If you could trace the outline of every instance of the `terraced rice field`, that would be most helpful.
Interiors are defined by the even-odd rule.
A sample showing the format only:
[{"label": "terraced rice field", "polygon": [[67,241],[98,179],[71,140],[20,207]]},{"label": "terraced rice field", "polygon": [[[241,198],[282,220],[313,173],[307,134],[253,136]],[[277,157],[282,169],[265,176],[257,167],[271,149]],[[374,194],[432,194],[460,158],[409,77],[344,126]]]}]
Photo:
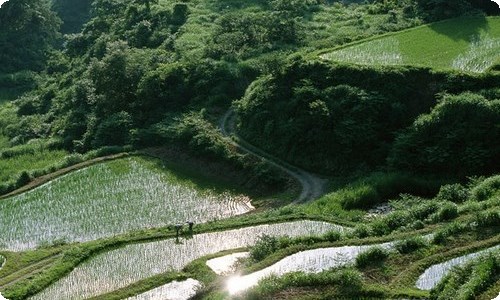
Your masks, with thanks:
[{"label": "terraced rice field", "polygon": [[77,267],[67,276],[37,295],[29,299],[35,300],[50,299],[56,300],[77,299],[83,299],[113,291],[154,275],[170,271],[176,271],[180,270],[193,260],[214,253],[221,251],[249,246],[254,244],[261,235],[265,234],[273,236],[296,236],[321,234],[330,231],[345,231],[343,227],[323,222],[307,221],[299,221],[286,223],[263,225],[233,230],[195,235],[191,238],[178,241],[171,239],[161,241],[139,244],[133,244],[97,256]]},{"label": "terraced rice field", "polygon": [[96,165],[70,173],[24,194],[0,201],[0,248],[17,251],[35,248],[40,245],[62,240],[69,242],[94,240],[140,229],[164,226],[190,220],[197,223],[226,218],[253,210],[248,197],[226,193],[218,194],[210,190],[203,190],[191,183],[179,180],[175,175],[159,169],[153,161],[138,157],[132,157],[113,161]]},{"label": "terraced rice field", "polygon": [[478,73],[483,72],[500,59],[500,17],[476,18],[468,18],[454,19],[436,23],[365,41],[356,43],[322,55],[321,58],[336,61],[370,65],[414,65],[430,67],[441,69],[454,69]]},{"label": "terraced rice field", "polygon": [[454,258],[445,262],[438,264],[432,266],[426,269],[423,274],[419,277],[416,283],[417,288],[424,290],[430,290],[436,286],[450,271],[454,267],[463,265],[470,261],[483,255],[494,251],[500,249],[500,245],[498,245],[493,247],[474,253]]},{"label": "terraced rice field", "polygon": [[165,285],[136,296],[125,299],[128,300],[146,300],[165,299],[186,300],[195,295],[196,294],[196,290],[202,286],[201,282],[190,278],[184,281],[174,281]]},{"label": "terraced rice field", "polygon": [[324,248],[304,251],[291,255],[264,269],[244,276],[236,276],[230,279],[227,284],[227,289],[230,294],[236,294],[258,284],[259,281],[271,275],[281,276],[287,273],[300,271],[308,273],[316,273],[333,268],[342,266],[353,263],[358,255],[363,252],[372,247],[378,246],[387,249],[392,249],[393,242],[375,245],[351,246]]}]

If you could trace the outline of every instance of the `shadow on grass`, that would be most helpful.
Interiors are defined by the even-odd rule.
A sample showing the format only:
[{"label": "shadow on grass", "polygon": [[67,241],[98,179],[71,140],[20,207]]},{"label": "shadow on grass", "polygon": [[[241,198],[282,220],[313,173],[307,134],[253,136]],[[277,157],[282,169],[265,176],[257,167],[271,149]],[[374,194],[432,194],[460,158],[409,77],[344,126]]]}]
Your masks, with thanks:
[{"label": "shadow on grass", "polygon": [[453,21],[447,20],[441,22],[437,22],[430,25],[431,29],[439,34],[444,35],[456,41],[462,40],[467,41],[471,41],[476,37],[482,32],[489,30],[489,25],[487,20],[485,16],[476,16],[474,17],[462,17],[458,18]]}]

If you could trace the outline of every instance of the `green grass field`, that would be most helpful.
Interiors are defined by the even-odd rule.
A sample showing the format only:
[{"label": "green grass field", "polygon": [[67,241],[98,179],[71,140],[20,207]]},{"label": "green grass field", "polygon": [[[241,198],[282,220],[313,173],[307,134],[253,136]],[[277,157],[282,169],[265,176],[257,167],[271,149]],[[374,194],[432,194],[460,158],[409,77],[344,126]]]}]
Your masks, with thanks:
[{"label": "green grass field", "polygon": [[248,197],[235,195],[228,192],[218,193],[208,189],[202,189],[190,181],[180,179],[175,174],[157,166],[157,161],[138,157],[133,157],[95,165],[68,174],[26,193],[0,201],[0,247],[15,250],[31,249],[44,244],[63,241],[87,241],[140,229],[163,226],[191,220],[197,223],[225,218],[246,212],[251,209]]},{"label": "green grass field", "polygon": [[364,41],[356,43],[322,55],[323,59],[354,63],[376,65],[414,65],[430,67],[441,69],[454,69],[471,72],[483,72],[500,59],[500,17],[474,18],[469,17],[448,20]]}]

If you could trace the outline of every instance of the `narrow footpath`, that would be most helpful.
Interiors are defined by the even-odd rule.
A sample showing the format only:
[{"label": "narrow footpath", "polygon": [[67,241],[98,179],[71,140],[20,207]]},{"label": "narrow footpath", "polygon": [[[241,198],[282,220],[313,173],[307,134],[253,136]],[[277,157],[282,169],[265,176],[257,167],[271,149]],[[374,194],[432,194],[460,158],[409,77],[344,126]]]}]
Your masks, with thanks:
[{"label": "narrow footpath", "polygon": [[219,123],[219,128],[224,136],[229,140],[231,144],[248,153],[262,159],[271,165],[282,170],[298,181],[302,187],[301,193],[293,203],[295,204],[308,202],[318,198],[324,193],[324,187],[326,180],[304,170],[290,164],[252,145],[244,140],[235,130],[235,121],[236,115],[233,109],[229,109],[222,118]]}]

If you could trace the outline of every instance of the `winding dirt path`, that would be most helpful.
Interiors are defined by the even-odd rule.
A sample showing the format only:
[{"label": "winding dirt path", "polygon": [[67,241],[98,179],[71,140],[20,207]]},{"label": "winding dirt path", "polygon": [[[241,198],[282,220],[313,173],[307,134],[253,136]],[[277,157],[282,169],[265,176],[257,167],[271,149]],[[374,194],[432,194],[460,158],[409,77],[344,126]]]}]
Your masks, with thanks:
[{"label": "winding dirt path", "polygon": [[233,109],[229,109],[222,118],[219,123],[219,127],[223,135],[227,137],[231,144],[248,153],[262,159],[271,165],[282,170],[298,181],[302,187],[301,193],[293,203],[304,203],[319,198],[324,192],[324,187],[326,180],[290,164],[254,146],[239,136],[235,130],[235,119],[236,115]]}]

